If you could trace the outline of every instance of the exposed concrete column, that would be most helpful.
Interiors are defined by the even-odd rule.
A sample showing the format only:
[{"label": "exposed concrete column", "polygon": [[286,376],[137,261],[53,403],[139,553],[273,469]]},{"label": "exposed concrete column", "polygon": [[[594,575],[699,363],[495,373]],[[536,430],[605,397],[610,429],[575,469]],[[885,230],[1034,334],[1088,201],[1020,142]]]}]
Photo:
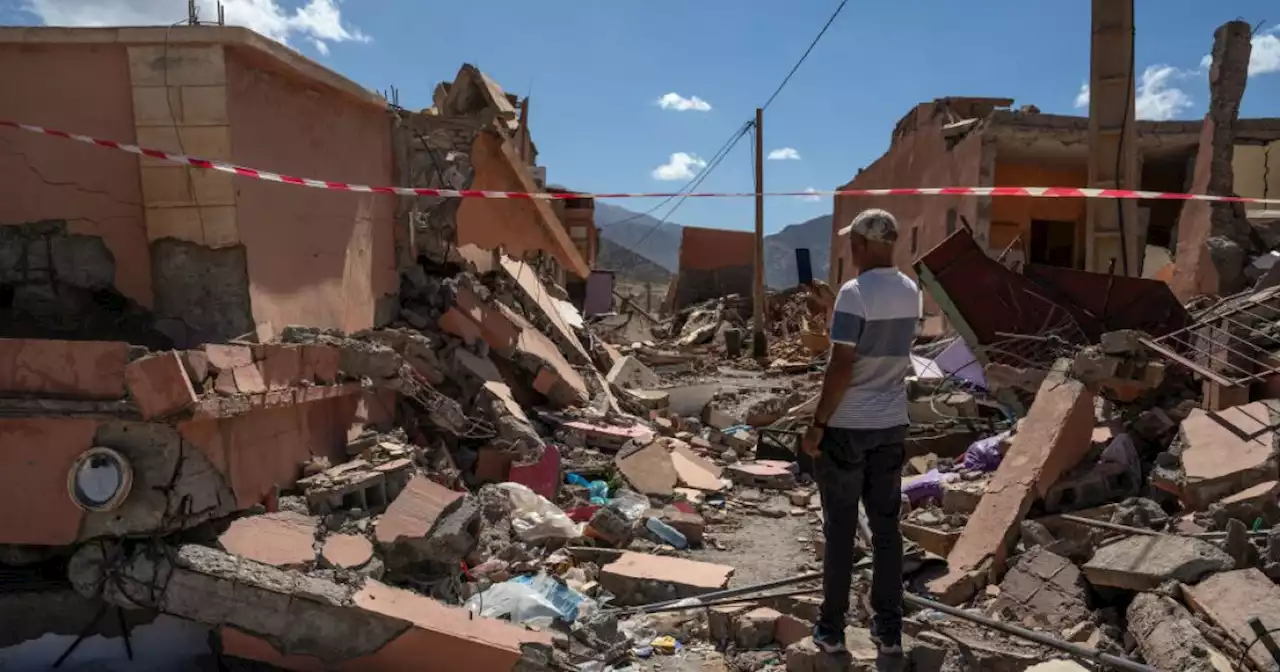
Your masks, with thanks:
[{"label": "exposed concrete column", "polygon": [[[1251,26],[1243,21],[1231,21],[1216,29],[1209,76],[1210,100],[1207,122],[1213,127],[1207,194],[1230,195],[1235,194],[1233,164],[1236,129],[1240,105],[1246,88],[1248,65],[1251,54]],[[1243,288],[1242,272],[1246,260],[1245,253],[1250,247],[1251,231],[1243,203],[1213,203],[1210,207],[1211,236],[1209,246],[1212,260],[1217,271],[1220,292],[1231,293]]]},{"label": "exposed concrete column", "polygon": [[[1134,39],[1133,0],[1093,0],[1090,77],[1089,158],[1088,185],[1094,188],[1121,189],[1138,189],[1139,181],[1132,47]],[[1142,254],[1138,248],[1141,238],[1137,202],[1132,200],[1090,199],[1088,203],[1085,240],[1085,270],[1106,272],[1114,258],[1116,273],[1139,277]],[[1124,222],[1124,243],[1121,243],[1121,214]]]},{"label": "exposed concrete column", "polygon": [[[1185,301],[1199,294],[1229,294],[1244,288],[1243,270],[1252,235],[1242,204],[1189,201],[1184,204],[1178,220],[1178,238],[1174,277],[1171,285],[1176,295]],[[1233,169],[1235,130],[1240,104],[1247,81],[1247,72],[1251,51],[1251,27],[1243,21],[1231,21],[1216,30],[1209,76],[1210,88],[1210,103],[1201,133],[1191,188],[1192,192],[1219,195],[1234,195],[1234,173]]]}]

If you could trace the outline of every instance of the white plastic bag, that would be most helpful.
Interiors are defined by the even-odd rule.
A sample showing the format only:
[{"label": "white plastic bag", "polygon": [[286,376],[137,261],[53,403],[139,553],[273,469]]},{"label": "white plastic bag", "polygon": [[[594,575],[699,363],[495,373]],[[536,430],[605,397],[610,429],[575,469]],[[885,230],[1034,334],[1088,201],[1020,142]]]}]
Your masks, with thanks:
[{"label": "white plastic bag", "polygon": [[523,541],[532,543],[552,539],[570,540],[581,536],[583,525],[572,521],[561,509],[548,500],[522,484],[508,482],[497,485],[506,492],[514,508],[512,516],[512,527],[517,536]]},{"label": "white plastic bag", "polygon": [[473,596],[465,602],[466,608],[484,618],[498,618],[509,615],[512,622],[544,629],[551,625],[558,613],[554,605],[545,597],[537,592],[530,584],[511,581],[494,585],[479,594]]}]

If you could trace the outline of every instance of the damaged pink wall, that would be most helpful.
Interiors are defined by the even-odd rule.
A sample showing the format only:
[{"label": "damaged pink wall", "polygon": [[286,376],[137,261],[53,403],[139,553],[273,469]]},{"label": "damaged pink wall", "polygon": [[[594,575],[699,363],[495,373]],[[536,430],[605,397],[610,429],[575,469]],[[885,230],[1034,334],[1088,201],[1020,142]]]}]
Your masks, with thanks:
[{"label": "damaged pink wall", "polygon": [[196,445],[215,468],[228,475],[237,500],[237,507],[242,509],[265,502],[277,487],[288,488],[301,476],[301,466],[315,456],[325,456],[332,465],[348,460],[345,450],[348,429],[357,421],[361,397],[352,395],[304,404],[258,411],[223,419],[187,421],[178,425],[184,439]]},{"label": "damaged pink wall", "polygon": [[[944,114],[934,114],[935,103],[924,103],[915,109],[915,130],[895,139],[887,152],[842,188],[936,187],[941,186],[982,186],[983,138],[980,131],[972,133],[949,150],[941,128],[948,120]],[[851,222],[860,211],[870,208],[886,209],[894,215],[899,224],[899,242],[895,249],[895,262],[905,272],[913,276],[912,262],[946,237],[947,210],[956,209],[956,227],[961,228],[960,217],[964,217],[973,227],[979,227],[979,205],[981,198],[908,196],[866,197],[837,196],[834,200],[832,240],[829,279],[834,287],[854,277],[847,241],[837,238],[836,233]],[[912,250],[912,229],[916,229],[916,250]]]},{"label": "damaged pink wall", "polygon": [[[300,188],[249,179],[236,179],[238,228],[246,249],[254,320],[272,335],[291,323],[352,331],[372,327],[377,300],[397,291],[393,235],[393,197]],[[236,163],[299,176],[372,185],[392,184],[390,122],[385,111],[339,93],[271,70],[264,57],[229,48],[226,57],[229,114],[232,128],[232,155]]]},{"label": "damaged pink wall", "polygon": [[61,545],[71,543],[77,539],[83,513],[72,501],[67,491],[68,474],[77,457],[91,447],[99,424],[99,420],[64,418],[0,418],[0,458],[5,466],[0,471],[0,543],[40,545]]},{"label": "damaged pink wall", "polygon": [[[152,303],[149,249],[143,214],[138,158],[130,154],[11,129],[0,129],[0,178],[5,186],[5,197],[0,199],[0,226],[52,219],[66,219],[70,233],[100,236],[115,259],[115,286],[121,293],[147,307]],[[0,104],[0,118],[127,142],[136,142],[128,61],[125,46],[114,44],[29,44],[4,42],[0,46]]]},{"label": "damaged pink wall", "polygon": [[[488,250],[501,248],[513,258],[522,259],[540,250],[551,254],[568,273],[585,278],[590,270],[568,236],[567,231],[547,201],[534,200],[464,199],[457,211],[457,241],[460,246],[470,244]],[[475,173],[471,188],[478,190],[524,192],[536,191],[536,187],[523,164],[517,161],[510,144],[493,132],[480,132],[474,140],[470,157]]]}]

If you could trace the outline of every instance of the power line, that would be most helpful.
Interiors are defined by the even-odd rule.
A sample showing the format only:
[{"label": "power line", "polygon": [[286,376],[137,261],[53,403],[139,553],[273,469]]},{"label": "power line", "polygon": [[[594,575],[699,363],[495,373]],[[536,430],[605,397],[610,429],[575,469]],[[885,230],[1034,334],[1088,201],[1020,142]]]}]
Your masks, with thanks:
[{"label": "power line", "polygon": [[[630,245],[633,250],[638,247],[672,216],[675,211],[689,198],[688,193],[692,193],[723,160],[736,145],[754,126],[754,120],[749,120],[743,124],[735,134],[717,153],[703,170],[676,193],[686,192],[661,219],[654,223],[640,240]],[[849,0],[842,0],[838,6],[798,60],[760,109],[767,109],[806,60],[846,5]],[[615,225],[648,216],[678,196],[668,197],[647,211],[614,223]]]},{"label": "power line", "polygon": [[789,72],[774,92],[770,96],[761,109],[767,109],[802,65],[846,5],[849,0],[842,0],[824,26],[810,44],[801,57]]},{"label": "power line", "polygon": [[[691,187],[698,181],[698,176],[694,176],[672,195],[665,198],[651,208],[642,213],[637,213],[630,217],[612,223],[610,226],[614,226],[632,221],[651,214],[676,198],[681,193],[687,191],[692,191]],[[730,145],[739,140],[744,130],[740,128],[729,138],[713,156],[712,163],[723,152],[730,148]]]},{"label": "power line", "polygon": [[708,163],[707,167],[694,178],[688,186],[688,193],[680,197],[679,201],[672,206],[661,219],[654,223],[640,240],[634,243],[634,247],[638,247],[672,216],[675,212],[701,184],[732,150],[737,144],[754,126],[754,122],[748,122],[743,125],[737,133],[713,160]]}]

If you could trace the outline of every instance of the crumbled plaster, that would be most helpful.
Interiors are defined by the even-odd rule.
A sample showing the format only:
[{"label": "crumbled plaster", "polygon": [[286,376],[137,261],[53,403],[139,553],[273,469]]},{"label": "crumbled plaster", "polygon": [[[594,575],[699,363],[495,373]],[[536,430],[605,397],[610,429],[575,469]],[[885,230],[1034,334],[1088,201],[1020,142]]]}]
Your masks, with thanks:
[{"label": "crumbled plaster", "polygon": [[163,239],[151,244],[151,258],[156,312],[164,316],[176,318],[186,326],[183,342],[178,346],[187,348],[209,342],[225,342],[256,332],[250,301],[245,247],[241,246],[212,249],[193,243],[171,239]]},{"label": "crumbled plaster", "polygon": [[230,515],[236,508],[236,499],[225,475],[212,466],[198,447],[182,439],[174,425],[116,421],[102,424],[95,435],[94,444],[115,449],[131,462],[134,478],[130,495],[120,507],[112,511],[85,513],[78,538],[85,540],[97,538],[164,533],[187,529],[201,522]]}]

